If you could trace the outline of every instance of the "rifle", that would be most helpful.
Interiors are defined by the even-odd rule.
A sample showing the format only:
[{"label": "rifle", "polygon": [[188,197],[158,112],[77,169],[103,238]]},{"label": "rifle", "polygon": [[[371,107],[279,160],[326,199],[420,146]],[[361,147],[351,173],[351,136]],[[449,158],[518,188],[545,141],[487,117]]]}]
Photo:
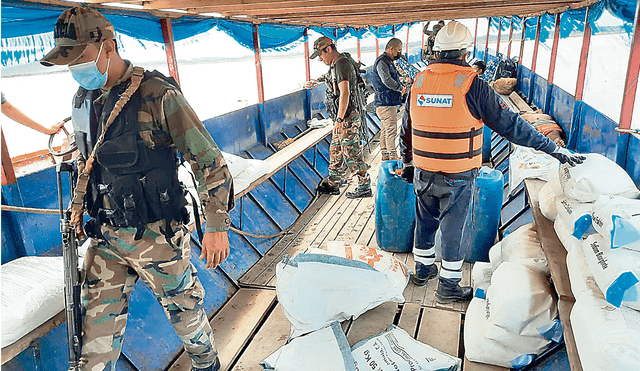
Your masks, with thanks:
[{"label": "rifle", "polygon": [[78,267],[78,243],[75,228],[70,225],[71,211],[69,207],[66,211],[63,207],[62,184],[62,172],[68,172],[71,195],[73,199],[76,169],[73,163],[63,162],[56,165],[59,204],[60,214],[60,229],[62,236],[62,245],[63,249],[65,309],[67,329],[69,356],[69,371],[75,371],[79,370],[79,362],[81,354],[82,340],[82,324],[80,302],[81,285],[80,282],[80,273]]}]

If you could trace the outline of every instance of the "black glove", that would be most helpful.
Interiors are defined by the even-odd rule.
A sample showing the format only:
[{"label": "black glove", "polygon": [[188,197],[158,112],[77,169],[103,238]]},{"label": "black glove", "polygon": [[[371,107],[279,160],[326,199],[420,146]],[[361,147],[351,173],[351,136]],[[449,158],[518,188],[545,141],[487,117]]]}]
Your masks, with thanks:
[{"label": "black glove", "polygon": [[414,166],[410,165],[406,165],[402,168],[402,172],[401,177],[406,181],[409,183],[413,183],[414,171]]},{"label": "black glove", "polygon": [[557,147],[550,155],[559,160],[563,164],[567,164],[571,166],[575,166],[575,165],[583,163],[586,157],[578,154],[572,153],[565,148]]}]

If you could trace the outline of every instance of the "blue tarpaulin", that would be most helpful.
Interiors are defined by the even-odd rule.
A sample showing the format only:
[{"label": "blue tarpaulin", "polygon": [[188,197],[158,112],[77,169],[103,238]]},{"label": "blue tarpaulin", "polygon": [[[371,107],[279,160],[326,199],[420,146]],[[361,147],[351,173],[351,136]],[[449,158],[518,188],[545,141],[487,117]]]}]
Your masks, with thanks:
[{"label": "blue tarpaulin", "polygon": [[[66,7],[13,0],[3,0],[1,4],[2,26],[2,65],[31,62],[42,56],[45,50],[49,50],[53,44],[52,30],[57,18]],[[216,28],[225,32],[242,45],[253,50],[253,31],[251,22],[194,16],[185,16],[171,20],[174,40],[179,41]],[[117,32],[139,39],[164,43],[158,17],[148,13],[120,9],[116,10],[105,9],[101,11],[114,26]],[[304,27],[300,26],[264,23],[259,26],[260,46],[262,50],[282,50],[303,37]],[[624,21],[626,31],[631,32],[638,0],[601,0],[590,7],[589,17],[592,23],[600,17],[605,9]],[[309,27],[310,29],[335,40],[348,36],[352,36],[361,39],[366,32],[370,32],[379,38],[393,37],[393,25],[376,27],[362,28]],[[562,15],[561,36],[565,37],[572,32],[583,28],[585,13],[585,9],[565,11]],[[552,16],[544,15],[541,30],[541,41],[545,40],[552,35],[555,23]],[[535,39],[537,18],[527,18],[526,39]],[[513,16],[514,30],[519,30],[522,23],[521,17]],[[503,18],[501,26],[504,32],[509,28],[508,18]],[[492,25],[497,32],[498,18],[492,18]],[[396,30],[405,25],[412,24],[397,24]],[[593,32],[598,32],[597,27],[593,27]]]}]

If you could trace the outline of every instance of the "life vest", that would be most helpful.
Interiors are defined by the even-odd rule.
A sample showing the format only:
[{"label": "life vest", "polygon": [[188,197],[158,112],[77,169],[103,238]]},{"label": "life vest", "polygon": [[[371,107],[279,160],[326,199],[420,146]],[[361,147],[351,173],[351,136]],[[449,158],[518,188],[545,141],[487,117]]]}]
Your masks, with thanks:
[{"label": "life vest", "polygon": [[412,136],[413,158],[414,165],[423,170],[447,173],[458,173],[481,167],[482,161],[483,131],[483,122],[472,115],[467,105],[466,96],[477,73],[473,67],[442,63],[435,63],[429,65],[425,70],[418,74],[411,90],[411,102],[410,114],[412,125]]},{"label": "life vest", "polygon": [[399,82],[399,75],[390,57],[385,53],[384,53],[376,59],[373,67],[372,82],[375,92],[375,97],[374,106],[396,106],[402,104],[402,96],[400,92],[390,89],[383,83],[381,78],[376,71],[379,63],[387,65],[389,71],[392,79]]},{"label": "life vest", "polygon": [[[96,151],[96,159],[85,198],[85,203],[88,212],[99,224],[106,223],[119,227],[137,227],[140,238],[145,225],[163,219],[168,223],[173,220],[184,222],[188,221],[188,213],[186,209],[185,189],[178,179],[178,161],[175,149],[168,146],[148,147],[139,134],[138,114],[142,103],[141,91],[138,89],[106,132],[104,141]],[[101,94],[99,90],[90,91],[80,88],[75,98],[72,114],[78,147],[85,158],[89,157],[97,137],[102,131],[102,125],[129,83],[124,83],[111,89],[101,110],[93,100]],[[163,76],[155,71],[151,73],[146,71],[142,84],[154,77]],[[166,78],[158,82],[166,89],[172,89],[171,83]],[[97,120],[97,112],[101,113]]]}]

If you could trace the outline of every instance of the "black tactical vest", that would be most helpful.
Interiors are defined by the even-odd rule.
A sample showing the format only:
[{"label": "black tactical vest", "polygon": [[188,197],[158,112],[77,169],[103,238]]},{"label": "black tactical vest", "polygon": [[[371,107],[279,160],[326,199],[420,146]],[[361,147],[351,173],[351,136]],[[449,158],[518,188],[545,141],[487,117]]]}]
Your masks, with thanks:
[{"label": "black tactical vest", "polygon": [[[166,233],[173,235],[167,224],[173,220],[188,222],[188,213],[186,209],[185,189],[178,179],[178,162],[175,149],[167,146],[148,147],[139,135],[138,113],[142,103],[140,89],[133,95],[106,133],[104,141],[96,151],[96,158],[85,200],[85,205],[90,216],[96,219],[99,224],[106,223],[119,227],[137,227],[140,238],[146,224],[165,219],[167,223]],[[73,121],[78,147],[84,157],[88,158],[102,128],[115,104],[131,82],[127,82],[112,88],[103,104],[93,101],[102,93],[98,90],[90,91],[80,88],[74,100]],[[155,71],[152,73],[146,72],[142,84],[151,77],[160,76],[167,82],[166,90],[172,88],[170,80]]]}]

